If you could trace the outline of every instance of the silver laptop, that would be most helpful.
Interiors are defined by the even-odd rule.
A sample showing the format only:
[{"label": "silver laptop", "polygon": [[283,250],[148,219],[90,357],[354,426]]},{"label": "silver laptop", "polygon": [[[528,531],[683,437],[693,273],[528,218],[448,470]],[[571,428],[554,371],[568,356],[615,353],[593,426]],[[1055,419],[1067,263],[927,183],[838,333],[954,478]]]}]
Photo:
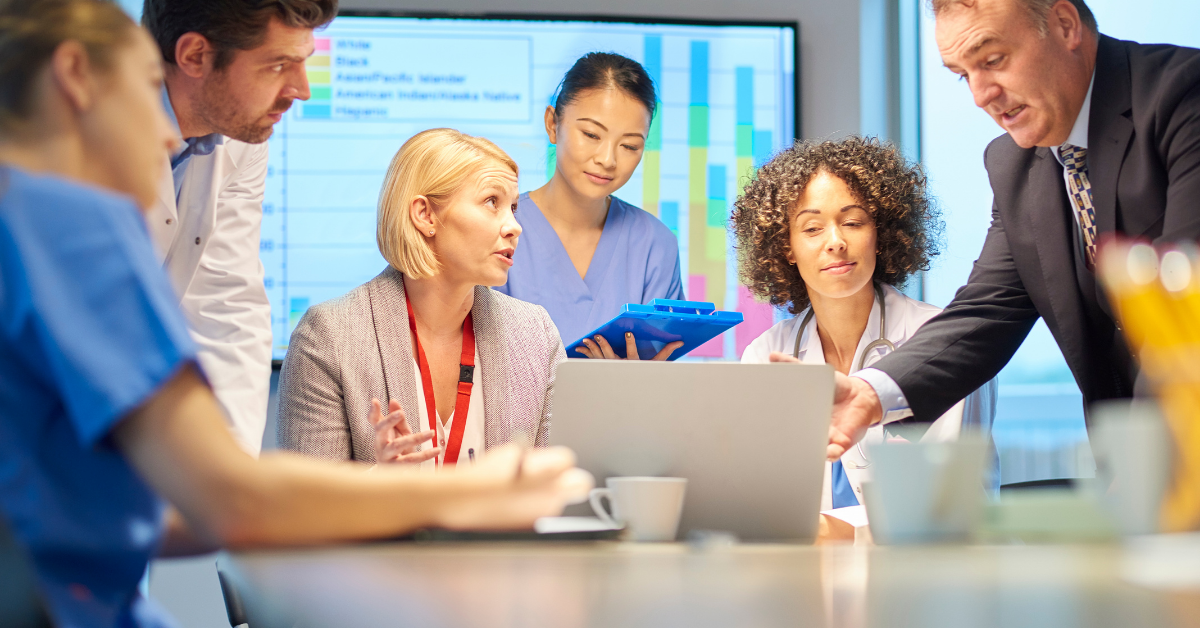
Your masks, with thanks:
[{"label": "silver laptop", "polygon": [[578,456],[578,465],[594,474],[600,486],[609,476],[669,476],[689,479],[679,531],[683,537],[693,530],[725,531],[751,541],[812,541],[816,532],[833,391],[833,370],[826,365],[721,363],[717,362],[638,362],[574,359],[559,365],[556,378],[550,442],[572,448]]}]

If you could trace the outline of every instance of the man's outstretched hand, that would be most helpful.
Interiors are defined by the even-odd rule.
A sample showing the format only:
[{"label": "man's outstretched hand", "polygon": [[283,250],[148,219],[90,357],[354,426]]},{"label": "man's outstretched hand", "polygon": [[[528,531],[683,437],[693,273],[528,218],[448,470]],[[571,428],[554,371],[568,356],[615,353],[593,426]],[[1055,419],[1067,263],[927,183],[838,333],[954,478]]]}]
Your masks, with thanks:
[{"label": "man's outstretched hand", "polygon": [[[881,403],[874,389],[864,380],[835,372],[835,388],[827,451],[827,460],[836,461],[851,447],[863,438],[868,427],[882,421],[882,410]],[[800,362],[795,357],[778,352],[772,352],[769,358],[771,362]]]}]

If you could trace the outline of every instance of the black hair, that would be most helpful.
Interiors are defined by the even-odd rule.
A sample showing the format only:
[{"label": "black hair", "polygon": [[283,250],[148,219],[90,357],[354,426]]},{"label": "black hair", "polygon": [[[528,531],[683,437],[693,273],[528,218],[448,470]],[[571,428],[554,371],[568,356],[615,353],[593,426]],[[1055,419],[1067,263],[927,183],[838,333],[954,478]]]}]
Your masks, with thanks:
[{"label": "black hair", "polygon": [[619,54],[602,52],[591,52],[578,59],[564,76],[558,88],[554,106],[556,115],[562,115],[564,108],[578,99],[579,95],[585,91],[615,87],[632,97],[644,105],[652,118],[657,108],[657,95],[653,81],[640,63]]},{"label": "black hair", "polygon": [[205,37],[217,51],[213,68],[219,70],[231,63],[235,50],[248,50],[259,46],[265,38],[268,25],[272,18],[277,18],[290,27],[318,28],[333,20],[337,12],[337,0],[261,0],[250,2],[243,0],[144,0],[142,21],[155,40],[165,61],[174,64],[176,43],[181,36],[193,31]]}]

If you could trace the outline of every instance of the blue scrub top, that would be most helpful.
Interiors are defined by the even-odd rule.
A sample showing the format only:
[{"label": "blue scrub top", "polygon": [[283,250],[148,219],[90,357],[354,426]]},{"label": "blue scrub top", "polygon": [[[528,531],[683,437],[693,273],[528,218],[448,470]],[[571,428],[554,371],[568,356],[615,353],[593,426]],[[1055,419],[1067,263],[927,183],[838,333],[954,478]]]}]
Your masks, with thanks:
[{"label": "blue scrub top", "polygon": [[144,402],[186,364],[195,362],[195,350],[173,293],[153,251],[141,216],[131,200],[53,176],[37,176],[0,164],[0,512],[30,556],[45,601],[57,625],[72,628],[174,626],[166,614],[138,594],[138,585],[162,535],[163,505],[108,438],[121,418]]},{"label": "blue scrub top", "polygon": [[496,290],[518,299],[545,307],[559,331],[565,347],[614,318],[629,303],[645,304],[656,298],[683,299],[678,244],[675,235],[654,216],[613,196],[601,237],[584,279],[580,277],[557,234],[544,215],[527,193],[519,197],[516,217],[523,229],[514,256],[507,283]]}]

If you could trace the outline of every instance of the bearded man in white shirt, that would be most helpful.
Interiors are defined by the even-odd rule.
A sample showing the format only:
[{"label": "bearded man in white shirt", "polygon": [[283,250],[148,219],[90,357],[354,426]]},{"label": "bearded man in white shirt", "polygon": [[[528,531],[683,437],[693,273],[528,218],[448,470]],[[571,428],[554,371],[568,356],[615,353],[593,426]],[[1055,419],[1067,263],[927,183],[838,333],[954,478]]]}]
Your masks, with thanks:
[{"label": "bearded man in white shirt", "polygon": [[205,372],[240,444],[253,454],[259,453],[266,421],[272,350],[271,318],[259,253],[260,231],[268,152],[266,143],[276,124],[296,99],[307,100],[310,95],[304,62],[314,51],[313,30],[330,22],[336,14],[338,0],[271,0],[255,3],[238,0],[145,0],[142,20],[160,47],[165,68],[164,107],[177,126],[181,142],[162,177],[158,201],[147,215],[148,227],[186,315]]}]

